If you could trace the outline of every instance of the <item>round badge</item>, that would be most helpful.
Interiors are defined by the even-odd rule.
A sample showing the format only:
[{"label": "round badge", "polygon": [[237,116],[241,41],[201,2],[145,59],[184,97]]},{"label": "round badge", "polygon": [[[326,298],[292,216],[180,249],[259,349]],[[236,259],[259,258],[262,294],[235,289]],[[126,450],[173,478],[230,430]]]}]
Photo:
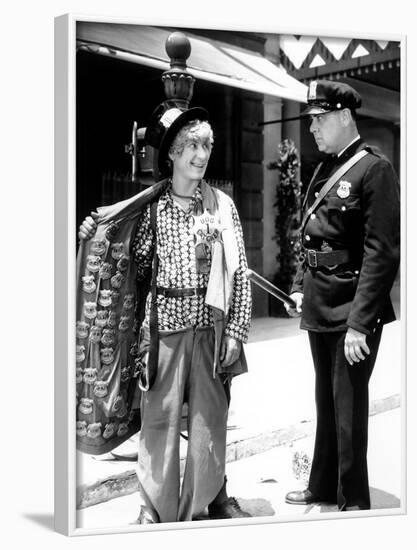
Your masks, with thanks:
[{"label": "round badge", "polygon": [[93,384],[96,380],[97,376],[97,369],[95,368],[88,368],[84,370],[83,380],[84,382],[85,383],[89,385]]},{"label": "round badge", "polygon": [[134,306],[134,294],[130,293],[129,293],[125,295],[123,302],[123,308],[127,310],[129,310],[133,308]]},{"label": "round badge", "polygon": [[115,243],[111,245],[111,254],[113,259],[117,261],[124,255],[124,247],[122,242],[118,242],[120,243]]},{"label": "round badge", "polygon": [[91,241],[90,250],[91,253],[100,256],[104,254],[106,249],[106,244],[104,240],[100,240],[96,239]]},{"label": "round badge", "polygon": [[93,400],[89,398],[80,398],[80,403],[78,407],[80,413],[85,414],[91,414],[93,411]]},{"label": "round badge", "polygon": [[109,347],[111,348],[104,348],[100,350],[101,358],[101,362],[106,365],[110,364],[114,361],[114,357],[113,348]]},{"label": "round badge", "polygon": [[97,344],[100,342],[101,336],[101,329],[99,326],[93,325],[91,328],[90,332],[89,341],[95,344]]},{"label": "round badge", "polygon": [[119,224],[115,223],[117,222],[112,222],[106,230],[105,235],[108,240],[111,241],[114,239],[119,229]]},{"label": "round badge", "polygon": [[127,270],[129,263],[129,259],[127,256],[123,256],[118,260],[117,264],[117,268],[120,272],[124,272]]},{"label": "round badge", "polygon": [[95,320],[95,325],[96,325],[101,328],[105,327],[108,321],[109,314],[108,310],[100,310],[98,311],[97,312],[97,316]]},{"label": "round badge", "polygon": [[125,332],[129,329],[130,323],[130,317],[128,316],[121,316],[120,319],[119,325],[118,327],[121,332]]},{"label": "round badge", "polygon": [[106,346],[110,346],[114,343],[115,339],[115,333],[114,329],[103,329],[103,334],[101,339],[101,343]]},{"label": "round badge", "polygon": [[111,286],[116,289],[120,289],[122,285],[125,281],[126,280],[124,276],[119,272],[115,272],[117,273],[112,277],[111,278],[110,283],[111,281]]},{"label": "round badge", "polygon": [[98,301],[99,305],[103,307],[108,307],[112,304],[111,293],[112,291],[108,289],[102,289],[104,290],[100,290]]},{"label": "round badge", "polygon": [[83,285],[83,291],[87,293],[93,293],[96,289],[96,284],[93,275],[87,275],[89,276],[84,276],[82,277]]},{"label": "round badge", "polygon": [[116,430],[116,426],[115,423],[109,423],[105,425],[105,428],[102,435],[103,435],[103,438],[108,439],[113,436]]},{"label": "round badge", "polygon": [[86,265],[89,270],[89,271],[94,273],[98,272],[100,268],[100,264],[101,260],[99,256],[93,255],[88,255]]},{"label": "round badge", "polygon": [[125,367],[121,369],[120,379],[122,383],[123,383],[127,382],[130,378],[130,371],[129,367]]},{"label": "round badge", "polygon": [[97,423],[92,423],[87,426],[87,437],[94,438],[96,438],[100,436],[101,432],[101,423],[99,422]]},{"label": "round badge", "polygon": [[85,357],[85,346],[83,345],[76,345],[76,362],[79,363],[84,361]]},{"label": "round badge", "polygon": [[87,322],[83,321],[77,321],[76,326],[76,335],[79,339],[83,339],[87,338],[89,325]]},{"label": "round badge", "polygon": [[86,436],[87,432],[87,425],[86,421],[77,421],[76,424],[76,434],[78,437],[82,437]]},{"label": "round badge", "polygon": [[111,277],[111,273],[112,267],[110,263],[106,262],[105,262],[100,266],[99,273],[99,277],[100,275],[101,279],[106,280],[110,278]]},{"label": "round badge", "polygon": [[113,413],[117,413],[122,407],[124,402],[122,397],[119,395],[118,395],[112,405],[111,410]]},{"label": "round badge", "polygon": [[97,306],[95,302],[84,302],[84,313],[85,317],[89,319],[93,319],[96,317],[97,313]]},{"label": "round badge", "polygon": [[103,381],[96,381],[94,385],[93,394],[98,398],[103,398],[108,394],[108,390],[107,383]]},{"label": "round badge", "polygon": [[121,437],[125,435],[128,431],[128,424],[125,422],[121,423],[120,424],[117,433],[118,436]]}]

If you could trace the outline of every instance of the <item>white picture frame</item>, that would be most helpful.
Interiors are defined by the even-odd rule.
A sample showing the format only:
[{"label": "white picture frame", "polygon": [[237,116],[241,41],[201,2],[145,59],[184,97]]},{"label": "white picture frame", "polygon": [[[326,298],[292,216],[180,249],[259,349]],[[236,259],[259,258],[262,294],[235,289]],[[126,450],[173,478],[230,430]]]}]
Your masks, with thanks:
[{"label": "white picture frame", "polygon": [[[153,22],[131,18],[76,15],[66,15],[57,18],[55,24],[55,317],[55,511],[55,527],[58,532],[70,536],[151,531],[161,531],[175,529],[199,529],[209,526],[196,524],[178,525],[161,525],[146,527],[133,525],[107,528],[77,528],[76,509],[76,486],[77,472],[74,428],[75,424],[75,412],[71,404],[75,399],[75,373],[72,367],[75,363],[75,349],[71,327],[75,325],[75,266],[76,244],[73,236],[76,232],[75,215],[76,208],[75,201],[75,102],[76,98],[75,79],[76,25],[77,21],[110,22],[132,24],[152,24]],[[405,403],[406,390],[405,335],[404,321],[401,320],[401,379],[402,457],[401,505],[394,510],[362,512],[359,516],[366,517],[406,514],[405,441],[406,408]],[[402,210],[402,266],[405,262],[405,242],[406,164],[404,143],[405,111],[405,101],[402,101],[401,156]],[[274,518],[259,518],[255,521],[249,520],[247,524],[264,524],[300,521],[300,516],[287,515],[281,520]],[[401,289],[402,320],[406,315],[406,301],[405,297],[406,277],[404,268],[401,274]],[[405,36],[389,36],[389,40],[401,42],[401,57],[404,62],[406,41]],[[403,68],[401,86],[402,100],[405,96],[405,71]],[[329,512],[324,519],[340,519],[340,514]],[[384,40],[388,38],[385,33],[381,36],[370,33],[368,37]],[[313,31],[313,35],[335,36],[331,33]],[[283,33],[294,34],[297,30],[283,29]],[[210,526],[222,526],[225,524],[214,521]],[[354,37],[360,37],[362,33],[354,33]],[[317,518],[306,517],[303,521]],[[171,25],[182,29],[181,25]]]}]

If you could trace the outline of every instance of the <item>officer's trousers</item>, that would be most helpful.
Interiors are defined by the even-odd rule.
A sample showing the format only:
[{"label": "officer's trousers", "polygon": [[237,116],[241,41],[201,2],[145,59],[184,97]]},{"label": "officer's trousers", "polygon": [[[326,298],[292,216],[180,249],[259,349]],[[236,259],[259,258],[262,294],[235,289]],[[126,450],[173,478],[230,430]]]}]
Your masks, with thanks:
[{"label": "officer's trousers", "polygon": [[[139,442],[138,473],[141,493],[145,503],[158,513],[160,522],[188,521],[203,511],[219,492],[224,482],[228,402],[225,388],[217,375],[213,379],[214,330],[210,328],[196,329],[191,328],[178,331],[160,331],[158,372],[155,382],[151,390],[143,394],[141,407],[142,421]],[[186,462],[182,485],[180,477],[180,435],[182,410],[184,402],[188,403],[188,441]]]},{"label": "officer's trousers", "polygon": [[367,464],[368,421],[369,409],[368,384],[375,362],[382,332],[382,326],[366,339],[371,351],[370,355],[360,362],[350,366],[344,355],[344,343],[346,331],[321,333],[309,331],[309,336],[316,376],[315,392],[317,415],[317,424],[314,453],[308,488],[315,495],[328,502],[337,502],[340,510],[353,506],[363,509],[370,509],[370,501]]}]

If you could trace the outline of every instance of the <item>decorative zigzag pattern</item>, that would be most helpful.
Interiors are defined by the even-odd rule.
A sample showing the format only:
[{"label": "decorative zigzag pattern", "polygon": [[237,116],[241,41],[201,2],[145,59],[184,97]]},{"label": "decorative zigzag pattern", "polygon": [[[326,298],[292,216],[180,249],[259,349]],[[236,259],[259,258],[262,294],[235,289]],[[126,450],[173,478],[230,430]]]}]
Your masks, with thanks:
[{"label": "decorative zigzag pattern", "polygon": [[[372,40],[360,39],[336,39],[324,38],[317,37],[310,49],[311,38],[300,36],[287,37],[283,36],[280,51],[280,60],[282,65],[290,74],[320,66],[330,65],[334,63],[345,61],[346,62],[351,61],[353,66],[357,66],[357,59],[370,56],[369,63],[373,63],[371,56],[392,50],[397,50],[399,59],[399,53],[398,42],[384,42]],[[341,56],[337,57],[330,49],[332,41],[343,52]],[[300,52],[303,47],[303,39],[305,42],[304,46],[306,50],[304,58],[300,66]],[[343,51],[344,46],[343,42],[346,42],[346,47]],[[332,50],[336,53],[336,47]]]}]

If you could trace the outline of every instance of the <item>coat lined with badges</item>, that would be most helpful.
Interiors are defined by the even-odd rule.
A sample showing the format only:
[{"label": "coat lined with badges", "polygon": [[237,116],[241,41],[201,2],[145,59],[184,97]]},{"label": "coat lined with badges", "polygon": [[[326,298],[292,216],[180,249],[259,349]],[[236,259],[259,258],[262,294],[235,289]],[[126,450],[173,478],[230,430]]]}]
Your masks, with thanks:
[{"label": "coat lined with badges", "polygon": [[395,318],[389,295],[399,265],[400,241],[400,209],[399,184],[391,163],[380,153],[359,140],[347,148],[339,158],[327,158],[314,176],[307,193],[306,208],[312,205],[319,191],[333,173],[357,152],[365,149],[368,153],[340,178],[309,217],[302,233],[302,244],[305,250],[309,249],[326,252],[334,250],[348,250],[349,262],[335,266],[315,268],[307,268],[304,260],[300,262],[291,292],[300,292],[304,293],[301,328],[313,331],[340,331],[351,327],[365,334],[370,334],[379,323],[387,323]]},{"label": "coat lined with badges", "polygon": [[76,352],[76,398],[77,402],[76,431],[78,450],[92,454],[100,454],[108,452],[130,437],[140,429],[140,394],[137,382],[137,326],[143,318],[145,299],[149,289],[150,279],[144,280],[139,289],[136,284],[136,266],[130,255],[131,244],[141,210],[150,202],[158,198],[165,188],[167,183],[165,179],[136,196],[116,204],[98,209],[99,217],[96,233],[92,239],[81,242],[77,257]]},{"label": "coat lined with badges", "polygon": [[[113,205],[99,208],[96,233],[92,239],[81,242],[77,258],[76,357],[76,391],[77,407],[76,424],[77,446],[79,450],[92,454],[101,454],[112,450],[140,429],[140,391],[138,385],[138,376],[141,368],[138,352],[138,332],[145,315],[145,303],[150,287],[150,273],[138,283],[136,263],[131,253],[141,213],[148,204],[159,199],[169,185],[169,180],[162,180],[134,197]],[[226,195],[217,190],[213,190],[202,180],[203,204],[219,218],[222,238],[213,245],[213,258],[206,298],[206,302],[212,309],[215,331],[215,355],[213,359],[213,372],[222,373],[222,368],[218,361],[221,339],[231,302],[237,251],[231,223],[227,214],[231,201]],[[234,364],[227,368],[227,375],[233,376],[245,372],[247,368],[243,347],[240,356]]]}]

